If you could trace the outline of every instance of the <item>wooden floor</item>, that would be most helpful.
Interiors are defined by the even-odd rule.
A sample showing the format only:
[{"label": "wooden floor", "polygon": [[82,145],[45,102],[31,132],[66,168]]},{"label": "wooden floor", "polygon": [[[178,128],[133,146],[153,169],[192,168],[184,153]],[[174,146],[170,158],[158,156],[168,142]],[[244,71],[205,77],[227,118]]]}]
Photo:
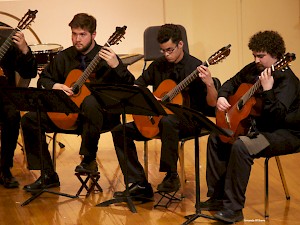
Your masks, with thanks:
[{"label": "wooden floor", "polygon": [[[12,171],[21,184],[18,189],[6,189],[0,185],[0,224],[31,225],[95,225],[99,224],[112,225],[170,225],[181,224],[186,221],[185,216],[195,213],[194,151],[193,141],[187,142],[185,148],[187,182],[186,186],[185,197],[181,202],[172,204],[167,208],[153,207],[158,200],[159,196],[155,194],[155,202],[134,205],[138,213],[132,213],[128,208],[126,203],[117,204],[106,207],[95,207],[101,202],[111,199],[114,191],[124,190],[123,178],[114,150],[110,132],[101,136],[97,159],[101,176],[99,183],[103,189],[103,193],[95,193],[86,198],[84,190],[79,198],[73,199],[50,193],[44,193],[25,206],[20,205],[32,195],[22,190],[23,186],[34,181],[39,175],[37,171],[28,171],[24,163],[24,158],[19,146],[16,150],[14,164]],[[290,201],[286,200],[274,158],[270,160],[270,220],[265,222],[264,213],[264,188],[263,159],[255,160],[247,191],[247,199],[244,211],[245,220],[237,224],[300,224],[300,181],[299,177],[300,165],[300,154],[280,157],[282,162],[291,197]],[[75,195],[80,187],[80,182],[74,174],[74,167],[81,162],[78,152],[81,138],[74,135],[60,135],[59,139],[66,147],[58,151],[57,168],[61,183],[61,187],[52,189],[55,191]],[[155,190],[165,175],[157,170],[160,156],[160,140],[152,140],[149,144],[149,180]],[[201,166],[200,173],[200,200],[206,200],[205,165],[206,143],[207,139],[204,136],[201,140],[200,162]],[[213,220],[200,217],[190,224],[223,224]],[[143,142],[137,142],[137,147],[142,161]],[[212,215],[208,212],[202,211],[203,214]]]}]

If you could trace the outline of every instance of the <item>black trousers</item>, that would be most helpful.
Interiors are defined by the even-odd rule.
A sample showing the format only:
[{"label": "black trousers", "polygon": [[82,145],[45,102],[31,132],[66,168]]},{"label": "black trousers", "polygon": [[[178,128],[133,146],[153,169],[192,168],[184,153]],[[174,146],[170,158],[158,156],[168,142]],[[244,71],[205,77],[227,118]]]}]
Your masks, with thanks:
[{"label": "black trousers", "polygon": [[1,104],[0,109],[1,120],[2,124],[1,129],[1,164],[0,166],[4,168],[8,168],[13,167],[13,160],[14,154],[16,147],[19,133],[20,125],[20,112],[16,110],[16,108],[11,104],[0,101]]},{"label": "black trousers", "polygon": [[256,155],[250,155],[246,147],[240,139],[238,139],[232,144],[224,144],[217,135],[213,134],[209,135],[207,150],[207,164],[206,177],[208,189],[207,196],[219,199],[223,199],[224,207],[235,211],[244,208],[245,200],[245,194],[250,175],[251,169],[255,158],[275,156],[296,153],[300,146],[300,142],[299,138],[295,136],[288,131],[283,129],[281,130],[277,130],[271,133],[263,133],[270,143],[268,147]]},{"label": "black trousers", "polygon": [[[81,105],[81,113],[79,116],[78,124],[82,139],[79,154],[95,158],[97,153],[100,135],[103,131],[107,131],[111,129],[115,126],[120,123],[120,116],[116,114],[109,114],[103,111],[103,110],[94,96],[90,95],[85,98]],[[29,168],[32,170],[37,170],[41,169],[40,160],[40,147],[42,144],[42,150],[44,165],[44,169],[53,169],[51,157],[47,146],[45,132],[53,132],[58,131],[58,128],[56,127],[45,113],[41,113],[41,131],[42,143],[39,143],[38,120],[36,112],[29,112],[22,117],[21,124],[23,131],[25,146]]]},{"label": "black trousers", "polygon": [[[193,135],[193,130],[192,130],[178,119],[175,115],[168,115],[161,118],[159,124],[160,136],[162,145],[161,146],[160,168],[160,172],[177,172],[178,150],[178,143],[180,138],[187,137]],[[125,140],[127,153],[128,183],[143,183],[146,179],[145,173],[143,167],[139,161],[136,148],[134,141],[140,141],[149,140],[141,135],[135,125],[133,121],[125,125],[126,129],[126,136]],[[112,130],[112,134],[115,148],[118,159],[122,171],[124,175],[124,172],[126,163],[124,159],[124,146],[123,125],[119,125]]]}]

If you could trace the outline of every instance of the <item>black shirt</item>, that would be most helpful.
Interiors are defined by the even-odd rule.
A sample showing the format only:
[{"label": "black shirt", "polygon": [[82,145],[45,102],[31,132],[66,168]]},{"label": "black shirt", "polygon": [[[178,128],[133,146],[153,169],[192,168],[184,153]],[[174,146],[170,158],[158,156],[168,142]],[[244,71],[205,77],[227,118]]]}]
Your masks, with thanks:
[{"label": "black shirt", "polygon": [[[173,80],[178,84],[185,78],[193,72],[195,71],[198,66],[202,64],[200,60],[184,52],[183,59],[179,62],[175,64],[167,61],[165,57],[163,56],[152,62],[149,66],[144,72],[135,82],[135,84],[146,87],[150,85],[153,86],[153,91],[155,91],[164,80],[169,79]],[[214,107],[209,107],[206,101],[207,89],[205,83],[201,80],[202,79],[198,77],[190,83],[182,92],[184,96],[188,96],[190,102],[189,107],[195,110],[202,112],[206,114],[214,114]]]},{"label": "black shirt", "polygon": [[[262,100],[261,115],[255,118],[257,127],[259,131],[265,131],[269,132],[284,127],[284,120],[290,107],[297,97],[299,80],[290,68],[288,68],[283,71],[277,69],[273,74],[274,80],[274,84],[272,89],[267,91],[262,91],[261,87],[254,96],[258,99]],[[223,97],[227,98],[235,93],[238,89],[242,83],[254,84],[257,81],[258,77],[261,73],[257,68],[254,61],[246,66],[234,76],[224,83],[218,92],[218,97]]]},{"label": "black shirt", "polygon": [[[54,58],[45,68],[41,74],[40,78],[38,82],[38,86],[48,89],[52,89],[53,85],[56,83],[64,83],[69,74],[72,70],[81,68],[81,55],[74,46],[72,46],[62,51],[57,55]],[[101,60],[96,66],[91,77],[90,78],[91,82],[98,83],[105,83],[118,84],[116,83],[125,84],[133,84],[135,78],[127,69],[127,67],[119,60],[119,65],[113,69],[107,64],[105,60]],[[102,46],[95,44],[95,47],[86,55],[85,60],[87,67],[100,50]]]},{"label": "black shirt", "polygon": [[[24,78],[32,78],[36,77],[37,73],[37,65],[34,57],[30,49],[26,55],[21,52],[13,42],[12,44],[9,48],[5,53],[3,57],[0,61],[0,66],[3,70],[5,76],[7,77],[8,85],[13,86],[17,85],[16,84],[15,76],[15,72],[18,72],[21,77]],[[6,39],[0,37],[0,47],[4,43]]]}]

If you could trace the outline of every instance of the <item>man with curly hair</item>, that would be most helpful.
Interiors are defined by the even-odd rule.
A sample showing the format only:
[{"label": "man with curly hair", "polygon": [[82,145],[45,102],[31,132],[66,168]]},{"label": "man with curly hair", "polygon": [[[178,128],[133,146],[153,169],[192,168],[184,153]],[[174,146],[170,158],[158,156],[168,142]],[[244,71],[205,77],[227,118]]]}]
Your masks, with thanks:
[{"label": "man with curly hair", "polygon": [[262,103],[260,109],[260,113],[255,115],[250,114],[246,120],[249,122],[249,133],[240,136],[230,142],[222,141],[219,136],[213,133],[209,137],[207,147],[207,164],[206,177],[208,189],[208,200],[200,204],[202,210],[217,211],[214,215],[215,218],[226,222],[232,223],[243,220],[243,210],[245,202],[245,194],[252,166],[255,158],[264,157],[268,157],[293,153],[297,151],[300,145],[299,132],[299,126],[294,133],[295,129],[290,126],[293,122],[285,120],[293,106],[300,103],[296,96],[299,96],[299,80],[289,67],[283,71],[279,70],[271,71],[271,67],[284,56],[285,50],[285,44],[283,39],[276,31],[263,31],[255,34],[251,37],[248,46],[254,57],[254,62],[247,65],[234,76],[224,83],[218,92],[217,109],[222,112],[229,110],[231,106],[229,97],[235,95],[241,84],[245,83],[254,84],[259,80],[261,85],[258,91],[254,95],[257,101]]}]

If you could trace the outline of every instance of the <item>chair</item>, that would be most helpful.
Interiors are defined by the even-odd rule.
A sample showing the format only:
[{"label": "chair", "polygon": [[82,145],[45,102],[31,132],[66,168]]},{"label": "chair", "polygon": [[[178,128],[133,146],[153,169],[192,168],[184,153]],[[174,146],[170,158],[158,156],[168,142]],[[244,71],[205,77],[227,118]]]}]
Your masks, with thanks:
[{"label": "chair", "polygon": [[[93,192],[103,192],[103,190],[99,184],[98,183],[98,182],[100,178],[100,172],[94,173],[82,173],[76,172],[75,174],[79,181],[80,181],[81,185],[78,190],[76,196],[79,196],[83,189],[87,190],[86,197],[87,197]],[[80,135],[81,133],[80,127],[72,130],[64,130],[57,128],[58,129],[54,131],[52,138],[52,161],[54,170],[56,171],[56,158],[57,160],[56,151],[56,144],[57,142],[61,149],[62,147],[63,149],[64,145],[56,140],[57,136],[58,133]],[[104,129],[100,134],[105,133],[110,131],[110,129]],[[89,181],[91,185],[87,186],[87,184]],[[83,177],[85,178],[83,180],[82,176]]]},{"label": "chair", "polygon": [[[264,199],[265,209],[264,211],[265,219],[268,219],[269,217],[269,168],[268,164],[271,157],[266,157],[264,164],[264,168],[265,186],[265,197]],[[279,172],[281,180],[285,193],[286,199],[290,201],[290,197],[287,185],[283,171],[280,160],[280,157],[278,156],[273,157],[275,158]],[[299,150],[300,152],[300,149]]]},{"label": "chair", "polygon": [[[161,54],[159,44],[156,39],[157,37],[158,31],[160,28],[160,26],[151,26],[147,28],[146,28],[144,32],[144,63],[143,72],[146,68],[147,64],[147,62],[154,61],[152,60],[156,59],[163,55]],[[180,29],[182,34],[182,38],[184,43],[184,46],[183,47],[185,52],[189,53],[189,50],[187,37],[186,30],[182,25],[178,25]]]},{"label": "chair", "polygon": [[53,136],[52,137],[48,134],[45,135],[50,138],[50,143],[52,139],[52,160],[54,169],[56,172],[56,158],[57,160],[56,152],[56,148],[57,144],[61,147],[59,148],[64,148],[65,146],[61,142],[57,141],[57,134],[61,133],[65,134],[69,134],[80,135],[80,133],[78,129],[71,130],[67,130],[57,129],[57,130],[53,132]]}]

